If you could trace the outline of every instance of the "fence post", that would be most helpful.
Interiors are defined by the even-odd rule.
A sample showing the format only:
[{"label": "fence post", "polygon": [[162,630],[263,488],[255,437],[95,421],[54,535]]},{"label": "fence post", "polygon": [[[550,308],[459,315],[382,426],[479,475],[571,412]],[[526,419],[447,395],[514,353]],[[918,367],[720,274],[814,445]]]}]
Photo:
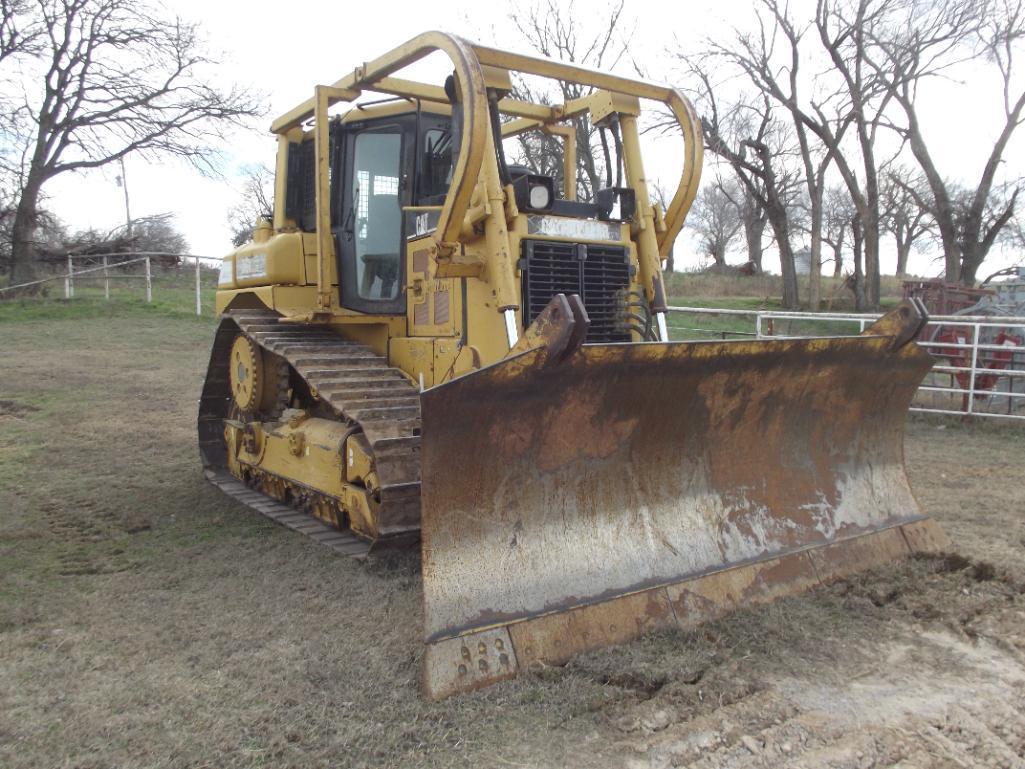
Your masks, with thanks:
[{"label": "fence post", "polygon": [[201,280],[200,261],[198,255],[195,258],[195,280],[196,302],[196,315],[202,315],[201,298]]},{"label": "fence post", "polygon": [[151,261],[150,256],[145,256],[145,273],[146,295],[146,302],[151,304],[152,298],[152,284]]},{"label": "fence post", "polygon": [[110,290],[108,266],[108,258],[106,254],[102,258],[104,281],[104,288],[105,300],[110,300]]},{"label": "fence post", "polygon": [[967,414],[969,415],[973,414],[976,379],[976,374],[978,359],[978,349],[980,328],[980,324],[976,322],[972,324],[973,329],[972,342],[972,351],[970,371],[970,380],[968,389]]},{"label": "fence post", "polygon": [[762,329],[762,315],[760,312],[756,314],[756,328],[755,333],[756,339],[762,339],[761,327]]},{"label": "fence post", "polygon": [[73,257],[68,253],[67,260],[67,275],[65,279],[65,298],[69,299],[74,297],[73,270]]}]

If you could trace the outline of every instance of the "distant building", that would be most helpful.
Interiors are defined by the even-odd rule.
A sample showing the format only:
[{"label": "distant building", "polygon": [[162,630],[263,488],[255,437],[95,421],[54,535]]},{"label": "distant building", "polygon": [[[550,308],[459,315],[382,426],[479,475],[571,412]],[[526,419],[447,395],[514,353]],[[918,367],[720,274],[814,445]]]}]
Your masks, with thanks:
[{"label": "distant building", "polygon": [[811,253],[809,248],[802,248],[794,252],[795,271],[797,275],[809,275],[811,271]]}]

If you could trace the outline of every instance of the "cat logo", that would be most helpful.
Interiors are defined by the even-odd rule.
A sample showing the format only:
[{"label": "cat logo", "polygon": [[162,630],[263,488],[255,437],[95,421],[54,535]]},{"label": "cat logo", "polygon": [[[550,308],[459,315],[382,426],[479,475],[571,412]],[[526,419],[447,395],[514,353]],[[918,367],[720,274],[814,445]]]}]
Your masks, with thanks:
[{"label": "cat logo", "polygon": [[405,221],[405,225],[408,239],[413,239],[426,236],[436,230],[440,215],[440,210],[431,210],[420,212],[407,212]]},{"label": "cat logo", "polygon": [[426,212],[420,214],[415,217],[415,232],[417,237],[425,235],[429,232],[429,214]]}]

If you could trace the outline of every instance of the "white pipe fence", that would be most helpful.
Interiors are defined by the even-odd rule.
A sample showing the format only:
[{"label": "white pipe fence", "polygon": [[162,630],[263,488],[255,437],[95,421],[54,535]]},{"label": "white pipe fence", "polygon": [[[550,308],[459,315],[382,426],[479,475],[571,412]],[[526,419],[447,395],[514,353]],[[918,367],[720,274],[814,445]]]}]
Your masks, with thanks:
[{"label": "white pipe fence", "polygon": [[[1025,420],[1025,317],[973,316],[931,316],[917,343],[936,357],[936,363],[920,387],[910,410],[918,412]],[[862,332],[882,315],[866,313],[817,313],[673,306],[668,308],[671,315],[741,317],[753,319],[751,330],[711,329],[671,324],[670,330],[697,332],[725,339],[734,336],[781,339],[824,335],[823,326],[845,324],[838,335],[854,335]],[[793,325],[814,324],[814,330],[807,333],[793,333]],[[786,333],[778,333],[782,320],[787,327]]]},{"label": "white pipe fence", "polygon": [[[195,265],[195,306],[197,315],[202,315],[202,261],[219,262],[218,258],[199,255],[172,254],[164,252],[132,252],[103,254],[67,255],[67,266],[64,274],[4,287],[0,287],[0,294],[25,288],[62,280],[64,285],[64,298],[69,300],[75,297],[75,278],[82,280],[86,275],[95,280],[101,276],[93,277],[95,273],[102,273],[105,300],[110,300],[110,281],[119,279],[144,280],[146,302],[151,303],[153,299],[153,275],[152,262],[154,258],[174,258],[184,260],[193,260]],[[142,274],[110,274],[112,270],[142,263],[144,270]],[[95,260],[102,259],[102,265],[83,269],[75,269],[74,260]],[[112,257],[134,257],[112,263],[108,260]]]}]

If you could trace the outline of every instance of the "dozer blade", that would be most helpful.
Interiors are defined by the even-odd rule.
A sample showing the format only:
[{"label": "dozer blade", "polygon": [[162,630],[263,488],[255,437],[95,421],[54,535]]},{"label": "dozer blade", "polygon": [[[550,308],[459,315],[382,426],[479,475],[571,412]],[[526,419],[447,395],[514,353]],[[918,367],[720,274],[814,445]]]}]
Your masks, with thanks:
[{"label": "dozer blade", "polygon": [[903,427],[909,403],[933,359],[911,341],[925,320],[907,303],[859,337],[714,342],[587,345],[554,362],[541,347],[423,393],[422,518],[426,693],[435,699],[508,678],[535,662],[559,664],[582,651],[627,641],[647,631],[677,623],[687,629],[740,606],[766,602],[919,550],[940,550],[948,544],[938,526],[923,515],[909,487],[903,460]]}]

